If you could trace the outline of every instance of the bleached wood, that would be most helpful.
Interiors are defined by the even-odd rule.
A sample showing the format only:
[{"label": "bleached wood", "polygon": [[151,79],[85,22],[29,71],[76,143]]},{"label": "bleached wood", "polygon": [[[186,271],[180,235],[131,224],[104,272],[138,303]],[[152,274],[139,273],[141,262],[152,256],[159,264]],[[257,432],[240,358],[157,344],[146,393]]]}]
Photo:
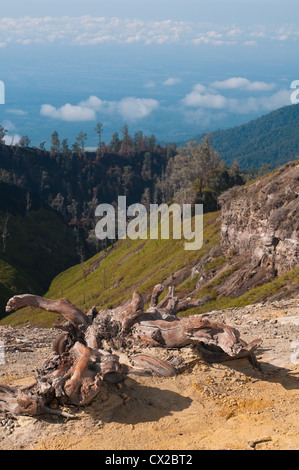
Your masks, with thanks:
[{"label": "bleached wood", "polygon": [[55,325],[64,332],[55,339],[52,353],[42,368],[36,374],[36,382],[29,387],[20,390],[0,384],[0,408],[7,413],[37,415],[49,412],[49,406],[54,398],[61,404],[68,403],[79,406],[86,405],[97,396],[104,381],[115,383],[123,380],[126,374],[134,374],[168,376],[176,374],[176,369],[169,363],[147,353],[133,354],[131,358],[132,366],[120,363],[118,355],[104,349],[109,346],[115,350],[121,349],[129,354],[132,347],[148,347],[181,348],[190,344],[197,345],[206,360],[211,362],[247,357],[256,368],[258,365],[254,353],[261,341],[257,339],[248,344],[241,338],[237,330],[223,323],[211,321],[204,316],[178,316],[178,312],[200,305],[200,300],[187,298],[179,300],[174,294],[174,288],[170,288],[167,296],[159,303],[159,297],[163,290],[163,286],[159,284],[153,288],[149,309],[145,310],[142,296],[137,292],[133,293],[131,302],[113,309],[103,309],[98,312],[94,306],[87,315],[66,299],[52,300],[30,294],[15,296],[8,301],[6,311],[10,312],[25,306],[35,307],[61,314],[68,322],[63,325]]}]

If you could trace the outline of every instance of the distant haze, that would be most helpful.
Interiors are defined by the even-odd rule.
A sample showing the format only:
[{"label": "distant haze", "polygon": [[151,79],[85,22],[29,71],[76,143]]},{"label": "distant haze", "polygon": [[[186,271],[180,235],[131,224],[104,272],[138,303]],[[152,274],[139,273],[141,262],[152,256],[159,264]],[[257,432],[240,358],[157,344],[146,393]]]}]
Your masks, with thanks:
[{"label": "distant haze", "polygon": [[71,146],[81,129],[88,134],[86,145],[94,148],[97,144],[97,135],[94,129],[98,121],[103,124],[103,140],[108,143],[115,131],[120,132],[126,122],[132,135],[140,129],[147,135],[155,134],[160,142],[185,141],[200,133],[229,127],[243,123],[280,107],[291,104],[291,82],[299,79],[297,63],[299,34],[298,20],[299,6],[298,1],[273,2],[265,1],[202,1],[190,0],[112,1],[108,2],[87,0],[86,2],[29,2],[12,1],[1,8],[0,29],[0,53],[1,61],[0,78],[5,84],[5,104],[0,104],[0,122],[8,131],[7,142],[28,134],[32,145],[38,146],[43,140],[49,148],[51,133],[56,129],[62,139],[67,137]]}]

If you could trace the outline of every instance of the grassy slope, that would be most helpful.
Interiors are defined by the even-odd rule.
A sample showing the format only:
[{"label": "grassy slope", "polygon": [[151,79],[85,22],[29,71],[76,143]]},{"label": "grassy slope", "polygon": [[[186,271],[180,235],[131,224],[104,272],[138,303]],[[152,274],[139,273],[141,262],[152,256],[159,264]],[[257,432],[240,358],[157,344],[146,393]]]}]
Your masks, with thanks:
[{"label": "grassy slope", "polygon": [[[76,265],[55,277],[46,296],[51,299],[65,297],[86,312],[93,305],[100,307],[113,307],[130,298],[134,289],[144,294],[149,294],[154,285],[166,279],[185,266],[189,266],[189,274],[193,265],[197,264],[202,257],[219,244],[220,234],[220,212],[204,215],[204,245],[199,251],[184,251],[184,240],[127,240],[119,241],[114,247],[106,252],[101,252],[83,264]],[[187,311],[186,314],[201,313],[215,309],[242,306],[263,300],[282,290],[286,291],[292,283],[293,288],[299,285],[299,267],[267,284],[255,288],[238,298],[217,296],[217,286],[236,270],[237,266],[231,266],[195,293],[194,297],[201,298],[207,294],[210,298],[203,307]],[[13,326],[27,323],[46,327],[50,327],[60,318],[55,314],[34,309],[25,308],[12,314],[0,321],[0,324],[9,324]],[[176,289],[176,293],[181,297],[194,290],[199,274],[193,278],[183,279]],[[228,260],[222,254],[213,259],[205,266],[205,270],[216,268],[224,265]]]},{"label": "grassy slope", "polygon": [[[63,272],[55,277],[45,297],[58,298],[65,297],[86,312],[93,305],[104,307],[118,306],[121,302],[130,298],[135,287],[141,293],[149,293],[155,285],[185,266],[194,264],[215,245],[219,242],[220,233],[219,226],[219,212],[204,215],[204,245],[199,251],[184,251],[184,240],[120,240],[113,249],[98,254],[84,263],[84,267],[79,264]],[[51,326],[53,322],[57,320],[57,315],[26,308],[10,315],[0,323],[14,325],[28,322],[45,326]]]},{"label": "grassy slope", "polygon": [[[6,249],[4,254],[1,243],[0,245],[0,319],[4,314],[4,308],[8,299],[15,294],[30,292],[38,294],[45,292],[54,276],[63,268],[74,263],[76,258],[72,249],[75,245],[75,240],[72,241],[72,234],[62,221],[60,216],[53,211],[50,211],[40,207],[38,210],[30,211],[25,215],[19,214],[10,214],[7,226],[9,235],[6,241]],[[8,215],[0,210],[0,226],[2,226]]]}]

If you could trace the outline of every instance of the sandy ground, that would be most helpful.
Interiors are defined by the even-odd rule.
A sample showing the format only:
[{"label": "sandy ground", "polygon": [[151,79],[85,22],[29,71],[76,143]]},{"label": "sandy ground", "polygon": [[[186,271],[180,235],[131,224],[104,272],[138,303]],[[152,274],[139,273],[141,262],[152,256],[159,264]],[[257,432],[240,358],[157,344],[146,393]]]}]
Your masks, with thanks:
[{"label": "sandy ground", "polygon": [[[193,348],[184,348],[180,351],[162,350],[155,349],[150,352],[164,358],[179,354],[185,358],[186,368],[179,375],[169,378],[129,376],[121,386],[105,384],[99,396],[90,405],[80,409],[72,407],[67,408],[78,418],[70,420],[54,416],[36,418],[21,416],[15,419],[0,418],[0,449],[45,450],[214,450],[222,449],[243,450],[297,450],[299,446],[299,402],[298,397],[299,377],[299,300],[293,299],[210,313],[210,318],[219,320],[237,328],[246,341],[261,337],[264,341],[257,354],[262,370],[256,370],[246,359],[236,360],[218,364],[207,364],[201,359]],[[52,341],[58,333],[54,330],[0,327],[0,337],[5,347],[5,359],[0,367],[0,382],[12,385],[27,385],[33,381],[35,368],[41,366],[49,353]]]}]

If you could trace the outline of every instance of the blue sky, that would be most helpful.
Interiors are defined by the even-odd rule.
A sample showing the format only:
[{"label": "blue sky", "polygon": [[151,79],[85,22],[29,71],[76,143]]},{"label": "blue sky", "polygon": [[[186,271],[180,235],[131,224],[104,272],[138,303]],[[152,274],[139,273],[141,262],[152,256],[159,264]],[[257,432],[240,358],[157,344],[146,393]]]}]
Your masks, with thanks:
[{"label": "blue sky", "polygon": [[249,25],[254,23],[279,25],[283,22],[288,23],[295,23],[298,16],[298,2],[294,0],[287,0],[283,1],[277,0],[209,0],[124,0],[85,0],[84,2],[76,0],[51,0],[51,2],[38,0],[32,0],[20,1],[12,0],[1,7],[1,16],[15,17],[26,16],[40,17],[47,16],[80,16],[85,15],[127,18],[139,18],[145,20],[164,20],[169,19],[187,21],[197,20],[203,22],[231,24],[237,22],[242,25]]},{"label": "blue sky", "polygon": [[132,133],[142,129],[147,136],[154,133],[160,141],[183,141],[197,134],[242,123],[290,103],[290,83],[298,78],[299,1],[238,0],[218,1],[182,0],[72,1],[11,1],[0,8],[0,78],[5,84],[5,104],[0,106],[0,121],[8,131],[7,143],[27,133],[34,146],[45,140],[48,147],[52,130],[57,130],[61,138],[68,137],[70,146],[81,129],[88,133],[87,145],[93,147],[96,142],[95,126],[98,121],[103,122],[103,136],[106,141],[127,122]]}]

